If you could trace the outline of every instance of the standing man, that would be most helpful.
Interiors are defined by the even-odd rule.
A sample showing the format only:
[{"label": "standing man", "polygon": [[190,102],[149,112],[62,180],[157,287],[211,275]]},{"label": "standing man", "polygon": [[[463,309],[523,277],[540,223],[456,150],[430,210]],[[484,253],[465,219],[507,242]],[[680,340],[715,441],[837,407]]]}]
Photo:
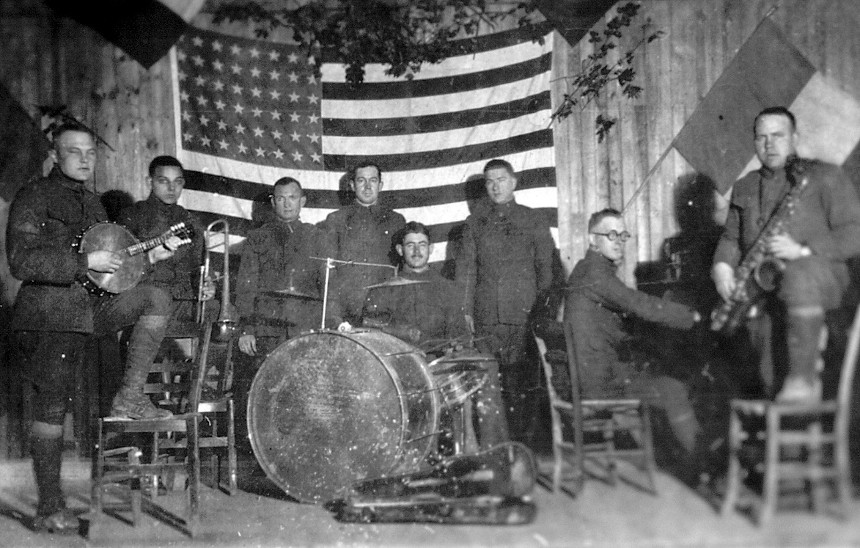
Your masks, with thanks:
[{"label": "standing man", "polygon": [[[777,342],[785,344],[788,360],[787,371],[771,371],[775,364],[763,363],[762,376],[767,384],[777,374],[786,377],[776,397],[777,401],[815,402],[821,399],[821,382],[815,366],[818,356],[818,342],[824,323],[825,311],[838,307],[850,279],[845,259],[860,254],[860,199],[840,168],[822,162],[796,158],[796,147],[799,139],[794,115],[784,107],[771,107],[759,112],[754,123],[754,142],[756,154],[763,166],[757,171],[750,173],[735,183],[727,221],[713,258],[712,276],[719,294],[726,300],[731,299],[738,283],[734,270],[761,237],[767,254],[782,261],[785,267],[773,296],[778,312],[775,321],[784,321],[785,339]],[[789,191],[805,181],[805,186],[801,188],[793,213],[784,218],[782,230],[774,235],[762,234],[762,229],[772,217]]]},{"label": "standing man", "polygon": [[[185,184],[183,165],[173,156],[162,155],[155,158],[149,164],[147,181],[151,190],[148,198],[122,210],[117,221],[126,227],[141,241],[159,236],[175,224],[184,222],[194,230],[191,244],[177,249],[172,259],[156,263],[145,275],[141,282],[162,288],[173,296],[173,321],[191,322],[196,321],[196,309],[198,300],[199,278],[205,243],[204,228],[194,215],[178,204]],[[215,295],[215,285],[208,279],[203,288],[203,300],[211,300]]]},{"label": "standing man", "polygon": [[[86,189],[86,184],[92,182],[96,158],[95,140],[92,132],[81,124],[62,124],[54,131],[51,158],[56,164],[48,176],[24,187],[18,192],[11,206],[7,230],[7,253],[12,275],[23,282],[14,307],[15,351],[26,381],[33,387],[33,419],[30,444],[38,495],[38,505],[34,529],[73,534],[78,529],[78,520],[66,507],[60,479],[65,414],[75,394],[75,372],[82,358],[87,335],[112,333],[132,325],[123,385],[112,404],[112,416],[135,419],[156,419],[170,416],[169,412],[157,409],[141,390],[169,320],[171,301],[169,294],[155,287],[140,284],[120,294],[100,297],[89,294],[84,285],[89,270],[112,274],[122,266],[122,255],[108,249],[80,254],[73,246],[79,234],[94,223],[107,221],[107,215],[96,195]],[[147,254],[151,263],[172,257],[178,238],[173,238]]]},{"label": "standing man", "polygon": [[[379,195],[383,185],[381,169],[377,164],[363,162],[351,171],[349,186],[356,198],[354,203],[329,214],[320,226],[327,232],[327,248],[333,253],[332,258],[342,261],[353,261],[357,263],[372,263],[378,265],[395,265],[392,238],[405,222],[404,217],[380,203]],[[337,264],[329,292],[338,300],[345,321],[356,325],[360,320],[368,286],[378,283],[391,276],[391,270],[378,266],[367,266],[360,264]]]},{"label": "standing man", "polygon": [[575,360],[580,376],[580,388],[584,398],[638,398],[665,412],[674,435],[687,454],[689,461],[685,463],[685,471],[694,480],[698,474],[694,465],[700,429],[684,384],[676,379],[649,371],[637,372],[635,363],[628,359],[630,338],[624,319],[632,317],[678,329],[690,330],[701,318],[699,314],[686,306],[652,296],[628,287],[617,276],[617,269],[624,257],[624,244],[630,237],[620,213],[613,209],[605,209],[591,215],[588,225],[589,248],[584,258],[576,264],[568,280],[564,318],[565,329],[574,342]]},{"label": "standing man", "polygon": [[476,205],[476,211],[466,219],[461,252],[456,260],[456,277],[464,291],[464,307],[468,322],[480,341],[478,348],[497,357],[500,368],[502,387],[512,439],[523,440],[534,434],[529,425],[534,419],[535,402],[526,401],[529,390],[538,385],[537,368],[527,362],[525,355],[529,316],[539,294],[549,289],[552,282],[552,256],[554,245],[548,224],[541,214],[516,203],[514,195],[517,179],[511,164],[504,160],[493,159],[484,166],[485,184],[490,203]]},{"label": "standing man", "polygon": [[[465,343],[470,337],[457,285],[429,268],[429,260],[432,249],[429,232],[426,226],[417,222],[409,222],[398,232],[399,241],[396,245],[396,250],[403,263],[400,277],[417,283],[370,289],[362,318],[362,325],[379,329],[429,351],[447,346],[451,349],[456,342]],[[474,397],[478,420],[478,440],[482,451],[508,440],[507,426],[498,383],[498,365],[494,362],[482,362],[486,367],[487,383]]]},{"label": "standing man", "polygon": [[[240,410],[244,410],[250,385],[262,360],[283,341],[301,332],[320,328],[321,314],[322,277],[325,267],[324,262],[310,258],[324,256],[324,233],[319,228],[300,220],[301,211],[307,200],[300,182],[290,177],[284,177],[275,182],[271,197],[275,219],[250,232],[244,244],[236,286],[236,300],[240,321],[239,349],[242,353],[237,361],[236,392]],[[332,322],[337,326],[337,319],[333,317]]]}]

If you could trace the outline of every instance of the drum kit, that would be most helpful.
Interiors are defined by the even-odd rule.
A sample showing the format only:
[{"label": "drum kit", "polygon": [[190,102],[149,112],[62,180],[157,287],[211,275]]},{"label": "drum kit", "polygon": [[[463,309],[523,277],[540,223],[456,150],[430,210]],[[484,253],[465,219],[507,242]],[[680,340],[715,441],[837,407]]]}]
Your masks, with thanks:
[{"label": "drum kit", "polygon": [[[290,496],[302,502],[319,503],[350,499],[351,490],[362,482],[431,473],[444,457],[438,453],[440,436],[444,435],[439,419],[444,409],[462,405],[488,381],[484,364],[494,358],[451,343],[456,350],[429,362],[426,352],[398,338],[374,329],[354,329],[349,332],[325,329],[324,311],[321,328],[286,340],[266,356],[254,378],[248,394],[247,418],[249,437],[254,455],[270,480]],[[296,285],[291,274],[287,288],[267,292],[274,296],[323,301],[323,312],[328,298],[328,272],[338,261],[328,258],[325,288],[322,296]],[[395,276],[366,289],[427,283]],[[409,498],[389,502],[389,506],[404,508],[413,506]],[[510,504],[509,496],[503,496],[506,505]],[[478,506],[487,504],[486,496]]]}]

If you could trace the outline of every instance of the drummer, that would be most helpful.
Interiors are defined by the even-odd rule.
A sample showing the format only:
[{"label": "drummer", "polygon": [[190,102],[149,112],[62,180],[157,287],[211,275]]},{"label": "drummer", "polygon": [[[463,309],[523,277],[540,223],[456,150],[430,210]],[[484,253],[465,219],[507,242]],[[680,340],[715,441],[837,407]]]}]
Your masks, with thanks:
[{"label": "drummer", "polygon": [[[456,284],[430,268],[429,261],[432,248],[428,227],[415,221],[407,223],[397,234],[395,250],[402,260],[402,268],[398,277],[374,287],[369,291],[361,316],[361,326],[375,328],[414,344],[434,356],[467,344],[471,339]],[[477,432],[481,449],[486,449],[508,439],[507,425],[499,389],[498,366],[494,361],[482,362],[488,366],[488,381],[473,399],[477,412],[479,426]],[[347,324],[341,327],[347,330],[352,327]]]}]

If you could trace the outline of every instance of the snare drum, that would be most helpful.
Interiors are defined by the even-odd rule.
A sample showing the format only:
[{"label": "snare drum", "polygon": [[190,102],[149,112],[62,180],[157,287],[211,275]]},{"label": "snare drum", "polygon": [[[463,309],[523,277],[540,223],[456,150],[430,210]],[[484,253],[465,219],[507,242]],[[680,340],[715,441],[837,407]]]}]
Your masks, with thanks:
[{"label": "snare drum", "polygon": [[342,497],[355,481],[417,471],[425,467],[427,454],[437,445],[440,398],[422,351],[399,339],[376,330],[347,332],[325,331],[307,333],[282,343],[263,362],[252,383],[248,401],[248,431],[255,456],[268,476],[289,495],[301,501],[318,503]]}]

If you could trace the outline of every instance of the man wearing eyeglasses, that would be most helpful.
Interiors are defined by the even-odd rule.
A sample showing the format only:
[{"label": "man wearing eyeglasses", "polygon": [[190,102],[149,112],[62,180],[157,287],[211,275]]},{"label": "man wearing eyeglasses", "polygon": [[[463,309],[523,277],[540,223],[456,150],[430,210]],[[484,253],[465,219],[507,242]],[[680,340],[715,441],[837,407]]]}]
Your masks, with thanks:
[{"label": "man wearing eyeglasses", "polygon": [[617,276],[617,270],[624,257],[625,243],[631,238],[619,210],[605,209],[591,215],[588,225],[589,248],[584,258],[576,264],[568,280],[564,318],[565,328],[574,341],[576,364],[579,370],[582,395],[587,398],[639,398],[665,413],[675,436],[692,460],[698,449],[700,428],[690,403],[685,385],[678,380],[646,371],[638,372],[636,366],[628,357],[631,338],[624,320],[634,318],[689,331],[702,317],[687,306],[654,297],[625,285]]},{"label": "man wearing eyeglasses", "polygon": [[[355,202],[330,214],[320,225],[326,233],[326,245],[335,260],[353,262],[357,264],[336,264],[330,283],[329,297],[337,300],[344,320],[354,325],[359,324],[368,286],[376,284],[392,276],[393,270],[378,265],[395,265],[397,261],[392,240],[395,234],[405,223],[405,217],[381,203],[380,195],[383,185],[381,168],[373,163],[361,163],[350,172],[349,188],[355,194]],[[364,265],[360,263],[371,263],[376,266]]]}]

